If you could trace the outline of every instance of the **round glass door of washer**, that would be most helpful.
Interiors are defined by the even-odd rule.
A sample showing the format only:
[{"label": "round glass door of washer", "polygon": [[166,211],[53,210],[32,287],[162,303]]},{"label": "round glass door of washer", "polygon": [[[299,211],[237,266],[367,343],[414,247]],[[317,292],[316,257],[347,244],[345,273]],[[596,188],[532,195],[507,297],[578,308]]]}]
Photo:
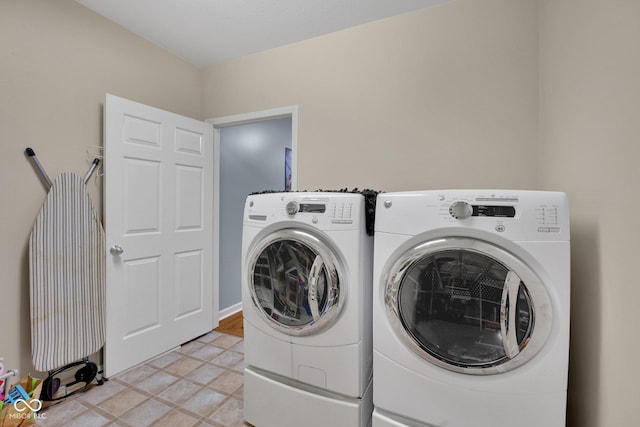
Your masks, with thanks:
[{"label": "round glass door of washer", "polygon": [[330,326],[340,312],[344,299],[344,292],[341,281],[343,275],[341,265],[336,255],[324,241],[308,231],[295,229],[283,229],[270,234],[256,245],[249,255],[248,282],[253,303],[264,320],[273,327],[282,332],[291,335],[310,335],[321,331]]},{"label": "round glass door of washer", "polygon": [[547,291],[538,277],[522,261],[500,247],[480,240],[454,237],[427,242],[416,246],[401,255],[390,268],[385,289],[385,302],[387,315],[396,333],[410,348],[424,359],[448,370],[468,374],[496,374],[514,369],[532,358],[541,348],[549,334],[552,321],[552,307]]}]

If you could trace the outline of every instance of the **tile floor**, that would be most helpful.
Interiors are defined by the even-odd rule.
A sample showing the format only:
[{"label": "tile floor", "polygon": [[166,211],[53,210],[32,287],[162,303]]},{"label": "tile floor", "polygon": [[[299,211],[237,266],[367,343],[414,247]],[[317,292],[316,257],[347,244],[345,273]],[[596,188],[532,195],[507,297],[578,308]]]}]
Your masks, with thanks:
[{"label": "tile floor", "polygon": [[92,426],[133,426],[137,427],[156,426],[186,427],[191,426],[250,426],[242,421],[244,351],[242,338],[218,332],[212,332],[186,344],[176,350],[107,381],[101,386],[95,386],[88,390],[77,394],[56,405],[41,410],[36,425],[50,427]]}]

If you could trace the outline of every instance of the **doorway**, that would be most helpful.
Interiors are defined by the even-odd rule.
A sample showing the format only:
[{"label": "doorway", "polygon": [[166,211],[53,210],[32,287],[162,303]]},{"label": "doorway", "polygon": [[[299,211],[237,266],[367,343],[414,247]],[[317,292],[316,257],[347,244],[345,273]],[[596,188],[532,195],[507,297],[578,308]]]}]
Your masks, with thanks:
[{"label": "doorway", "polygon": [[251,193],[263,191],[281,191],[285,189],[285,157],[288,148],[290,157],[291,190],[297,189],[297,170],[296,166],[297,142],[297,107],[282,108],[209,120],[215,129],[218,154],[216,158],[219,188],[216,192],[218,199],[216,205],[219,209],[219,257],[218,261],[219,285],[219,311],[221,319],[242,309],[241,280],[241,251],[243,212],[245,199]]}]

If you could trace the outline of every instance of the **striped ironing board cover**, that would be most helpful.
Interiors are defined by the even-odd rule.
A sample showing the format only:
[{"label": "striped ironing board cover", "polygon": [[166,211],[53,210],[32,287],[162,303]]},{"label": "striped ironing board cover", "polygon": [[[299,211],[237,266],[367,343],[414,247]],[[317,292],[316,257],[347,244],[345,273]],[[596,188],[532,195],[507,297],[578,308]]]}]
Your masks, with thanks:
[{"label": "striped ironing board cover", "polygon": [[74,173],[66,172],[59,175],[51,187],[34,225],[30,238],[30,292],[32,359],[35,368],[40,371],[50,371],[91,355],[105,344],[105,237],[103,227],[94,209],[82,177]]}]

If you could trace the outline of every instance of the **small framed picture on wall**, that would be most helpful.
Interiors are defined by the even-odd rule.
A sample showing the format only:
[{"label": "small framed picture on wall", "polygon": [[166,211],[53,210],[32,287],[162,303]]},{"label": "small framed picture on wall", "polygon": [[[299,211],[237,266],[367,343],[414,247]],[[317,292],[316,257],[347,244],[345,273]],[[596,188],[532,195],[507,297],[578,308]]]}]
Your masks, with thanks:
[{"label": "small framed picture on wall", "polygon": [[292,179],[292,152],[291,148],[285,147],[285,171],[284,169],[285,175],[285,191],[291,191]]}]

